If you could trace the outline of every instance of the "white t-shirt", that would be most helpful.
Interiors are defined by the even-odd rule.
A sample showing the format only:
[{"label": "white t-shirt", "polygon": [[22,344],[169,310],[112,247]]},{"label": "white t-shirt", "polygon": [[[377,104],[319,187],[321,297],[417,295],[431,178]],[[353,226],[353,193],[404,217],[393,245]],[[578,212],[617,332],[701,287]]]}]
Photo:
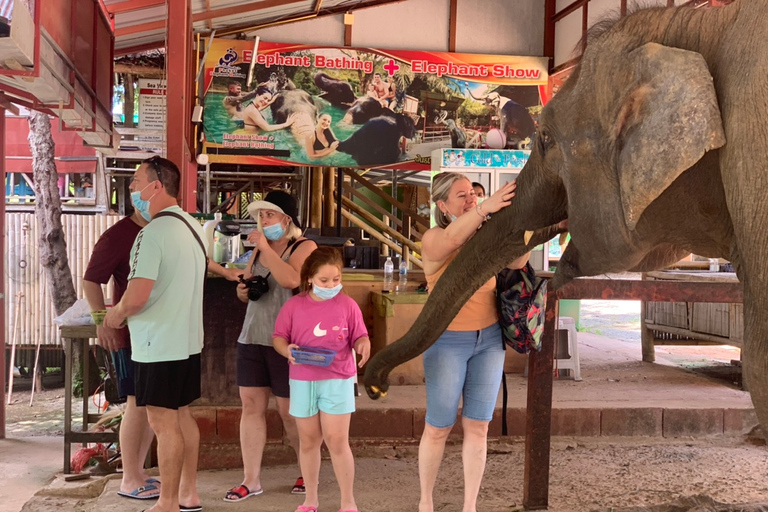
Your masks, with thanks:
[{"label": "white t-shirt", "polygon": [[[155,218],[139,232],[131,252],[131,271],[127,279],[143,278],[155,281],[149,299],[140,312],[128,318],[128,325],[131,335],[132,359],[137,362],[148,363],[188,359],[192,355],[200,353],[203,347],[203,290],[206,267],[205,254],[189,229],[180,219],[170,216]],[[206,244],[203,230],[199,223],[176,205],[162,210],[182,215]]]}]

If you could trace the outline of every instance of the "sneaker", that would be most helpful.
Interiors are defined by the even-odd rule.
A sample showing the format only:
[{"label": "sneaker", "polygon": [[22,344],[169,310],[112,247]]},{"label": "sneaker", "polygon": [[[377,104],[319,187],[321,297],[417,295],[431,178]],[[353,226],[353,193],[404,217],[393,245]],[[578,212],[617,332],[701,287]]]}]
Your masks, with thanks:
[{"label": "sneaker", "polygon": [[294,494],[302,494],[300,495],[306,494],[306,490],[303,477],[299,476],[301,477],[298,477],[292,489],[291,493]]}]

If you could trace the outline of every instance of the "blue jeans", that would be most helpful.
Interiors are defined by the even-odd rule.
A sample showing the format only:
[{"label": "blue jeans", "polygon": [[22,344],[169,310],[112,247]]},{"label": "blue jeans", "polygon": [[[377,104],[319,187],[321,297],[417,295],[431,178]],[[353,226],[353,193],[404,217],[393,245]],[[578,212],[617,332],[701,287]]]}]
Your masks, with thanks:
[{"label": "blue jeans", "polygon": [[437,428],[449,428],[455,423],[460,397],[463,401],[462,416],[470,419],[489,422],[492,418],[501,381],[505,356],[499,323],[495,323],[485,329],[474,331],[445,331],[435,343],[423,355],[427,396],[426,423]]}]

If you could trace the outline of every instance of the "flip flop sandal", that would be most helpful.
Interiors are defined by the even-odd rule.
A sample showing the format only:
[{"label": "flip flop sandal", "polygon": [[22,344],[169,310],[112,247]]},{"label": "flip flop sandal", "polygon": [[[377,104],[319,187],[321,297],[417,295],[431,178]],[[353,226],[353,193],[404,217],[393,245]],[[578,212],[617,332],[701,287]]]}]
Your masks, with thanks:
[{"label": "flip flop sandal", "polygon": [[179,505],[180,509],[180,512],[201,512],[203,509],[202,505],[192,506]]},{"label": "flip flop sandal", "polygon": [[316,507],[311,506],[299,505],[296,510],[300,512],[317,512],[318,508]]},{"label": "flip flop sandal", "polygon": [[252,491],[244,485],[240,485],[232,488],[228,490],[223,500],[226,502],[238,502],[246,499],[252,496],[255,496],[263,493],[263,488],[256,491]]},{"label": "flip flop sandal", "polygon": [[306,490],[303,477],[299,476],[301,477],[298,477],[292,489],[291,493],[294,494],[306,494]]},{"label": "flip flop sandal", "polygon": [[[153,484],[149,484],[138,488],[130,492],[117,491],[117,494],[123,497],[135,499],[144,500],[158,499],[160,496],[159,490],[157,486]],[[149,492],[152,491],[158,491],[157,493],[144,496],[140,495],[143,493]]]},{"label": "flip flop sandal", "polygon": [[155,478],[151,477],[146,480],[147,485],[148,484],[161,484],[160,480],[159,480]]}]

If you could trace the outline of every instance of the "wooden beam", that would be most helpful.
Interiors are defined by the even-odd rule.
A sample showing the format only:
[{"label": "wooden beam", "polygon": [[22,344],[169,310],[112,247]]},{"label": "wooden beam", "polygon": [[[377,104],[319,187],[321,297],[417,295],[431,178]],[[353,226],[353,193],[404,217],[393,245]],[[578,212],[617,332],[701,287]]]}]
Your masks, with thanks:
[{"label": "wooden beam", "polygon": [[544,56],[549,58],[548,69],[551,75],[553,70],[555,53],[555,24],[554,15],[556,11],[556,0],[545,0],[545,7],[544,34],[544,43],[543,50]]},{"label": "wooden beam", "polygon": [[115,48],[114,53],[114,57],[120,57],[122,56],[140,53],[147,51],[156,49],[163,48],[165,44],[163,40],[160,40],[140,45],[130,46],[122,48]]},{"label": "wooden beam", "polygon": [[195,212],[197,207],[196,197],[197,181],[197,165],[192,159],[189,148],[191,128],[191,91],[189,85],[192,80],[193,71],[190,66],[190,57],[192,50],[191,0],[177,0],[169,4],[167,35],[168,51],[166,58],[168,73],[167,79],[166,104],[166,138],[167,148],[166,157],[177,165],[181,173],[181,181],[179,195],[182,208],[189,212]]},{"label": "wooden beam", "polygon": [[322,169],[317,167],[309,167],[308,171],[310,174],[311,185],[310,194],[310,220],[309,227],[316,228],[322,228],[322,211],[323,205],[322,201],[323,179]]},{"label": "wooden beam", "polygon": [[553,21],[557,22],[564,18],[578,9],[583,6],[587,4],[589,0],[576,0],[570,4],[557,13],[553,17]]},{"label": "wooden beam", "polygon": [[[7,110],[12,112],[15,116],[19,116],[20,112],[17,106],[13,103],[11,101],[6,95],[0,92],[0,110]],[[4,133],[4,130],[0,130],[0,133]]]},{"label": "wooden beam", "polygon": [[350,12],[346,12],[344,15],[344,24],[345,28],[344,35],[344,46],[352,46],[352,28],[354,21],[354,15]]},{"label": "wooden beam", "polygon": [[402,211],[407,213],[413,217],[415,221],[425,227],[429,228],[429,221],[424,219],[415,212],[411,210],[405,205],[393,197],[385,193],[380,189],[371,184],[369,181],[363,178],[354,171],[345,168],[343,172],[381,198],[392,204]]},{"label": "wooden beam", "polygon": [[258,11],[276,7],[299,3],[304,3],[305,0],[260,0],[260,1],[212,10],[199,13],[193,15],[193,21],[196,22],[217,18],[231,16],[245,13]]},{"label": "wooden beam", "polygon": [[222,30],[217,30],[216,35],[221,37],[229,35],[253,31],[278,25],[288,24],[309,19],[325,17],[368,8],[373,8],[379,6],[403,2],[407,0],[361,0],[351,9],[346,5],[338,5],[324,9],[315,14],[307,12],[303,14],[297,14],[286,19],[254,24],[253,23],[230,27]]},{"label": "wooden beam", "polygon": [[166,4],[166,0],[123,0],[122,2],[114,3],[105,6],[108,12],[112,14],[116,14],[138,10],[164,5]]},{"label": "wooden beam", "polygon": [[418,246],[410,240],[386,224],[364,209],[347,198],[342,196],[343,205],[360,217],[373,227],[397,240],[403,245],[409,247],[412,251],[419,252],[420,250]]},{"label": "wooden beam", "polygon": [[[5,178],[6,175],[5,146],[5,108],[0,106],[0,148],[0,171]],[[3,279],[0,283],[0,332],[5,332],[5,295],[6,291]],[[4,392],[0,405],[0,439],[5,439],[6,435],[5,405],[6,400]],[[4,389],[7,381],[5,372],[8,367],[6,363],[5,346],[0,353],[0,377]],[[0,201],[0,232],[4,232],[6,219],[5,210],[5,200]],[[6,250],[6,236],[0,237],[0,250],[4,255]],[[0,275],[5,275],[4,262],[4,257],[0,261]],[[13,369],[13,364],[11,364],[11,372]],[[11,388],[8,392],[12,392]]]},{"label": "wooden beam", "polygon": [[154,78],[159,78],[163,76],[165,72],[164,69],[147,66],[138,66],[122,64],[114,64],[114,71],[116,73],[131,74],[140,77],[145,78],[149,77]]},{"label": "wooden beam", "polygon": [[323,226],[332,227],[336,227],[335,204],[334,192],[335,186],[335,168],[329,167],[322,168],[323,176],[323,215],[324,219]]},{"label": "wooden beam", "polygon": [[457,8],[458,0],[450,0],[449,30],[449,52],[456,52],[456,42],[457,20]]},{"label": "wooden beam", "polygon": [[620,0],[620,17],[625,17],[627,14],[627,0]]},{"label": "wooden beam", "polygon": [[[342,215],[353,224],[359,227],[371,236],[387,246],[395,252],[399,252],[402,250],[396,244],[382,235],[377,231],[367,224],[350,213],[342,209]],[[410,260],[415,265],[423,269],[423,262],[419,259],[411,255]]]}]

